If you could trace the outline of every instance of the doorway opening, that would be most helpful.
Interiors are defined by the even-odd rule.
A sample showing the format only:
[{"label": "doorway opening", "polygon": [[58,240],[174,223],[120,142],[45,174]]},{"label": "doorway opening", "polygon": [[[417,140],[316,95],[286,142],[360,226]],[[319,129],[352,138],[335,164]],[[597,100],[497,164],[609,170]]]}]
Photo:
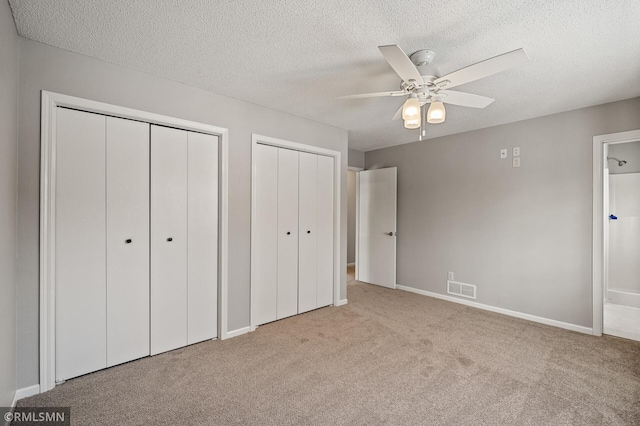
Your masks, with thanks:
[{"label": "doorway opening", "polygon": [[[594,334],[602,333],[619,337],[640,341],[640,265],[637,261],[640,256],[640,131],[635,131],[594,137],[594,166],[598,163],[598,173],[594,170],[594,230],[601,227],[601,231],[594,235]],[[597,315],[597,305],[601,306],[601,314]]]},{"label": "doorway opening", "polygon": [[356,260],[357,258],[357,227],[358,221],[357,216],[357,173],[363,170],[362,168],[349,166],[347,174],[347,202],[348,206],[347,225],[347,272],[348,280],[355,279]]}]

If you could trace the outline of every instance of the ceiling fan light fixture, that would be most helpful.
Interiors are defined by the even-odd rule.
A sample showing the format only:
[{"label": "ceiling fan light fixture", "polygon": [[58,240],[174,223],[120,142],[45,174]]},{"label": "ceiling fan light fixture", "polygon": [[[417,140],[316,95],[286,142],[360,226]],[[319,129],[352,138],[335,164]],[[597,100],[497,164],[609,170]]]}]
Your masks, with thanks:
[{"label": "ceiling fan light fixture", "polygon": [[420,105],[416,94],[411,94],[405,103],[403,107],[402,113],[402,117],[404,120],[411,119],[419,118],[420,114]]},{"label": "ceiling fan light fixture", "polygon": [[404,127],[408,129],[416,129],[420,127],[421,125],[421,120],[419,114],[417,117],[413,118],[405,119],[404,122]]},{"label": "ceiling fan light fixture", "polygon": [[433,101],[430,106],[427,113],[427,122],[431,124],[438,124],[444,122],[446,117],[446,111],[443,103],[439,101]]}]

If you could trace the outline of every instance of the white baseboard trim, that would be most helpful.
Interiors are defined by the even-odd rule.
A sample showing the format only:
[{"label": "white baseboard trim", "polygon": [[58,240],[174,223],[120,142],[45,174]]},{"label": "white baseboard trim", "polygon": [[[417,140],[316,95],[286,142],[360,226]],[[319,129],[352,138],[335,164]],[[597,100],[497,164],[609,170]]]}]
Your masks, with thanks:
[{"label": "white baseboard trim", "polygon": [[336,307],[339,306],[345,305],[349,302],[348,301],[347,299],[341,299],[343,300],[339,300],[335,305]]},{"label": "white baseboard trim", "polygon": [[397,289],[435,298],[469,306],[480,309],[502,314],[543,324],[591,335],[593,334],[593,329],[589,327],[586,327],[564,322],[541,317],[516,311],[505,309],[468,300],[460,299],[454,297],[431,292],[401,285],[397,285]]},{"label": "white baseboard trim", "polygon": [[11,408],[15,407],[18,400],[35,395],[40,393],[40,388],[39,384],[38,384],[27,387],[16,390],[12,403]]},{"label": "white baseboard trim", "polygon": [[640,337],[634,331],[630,331],[626,330],[610,328],[604,325],[603,330],[603,334],[605,334],[613,336],[627,339],[631,340],[640,341]]},{"label": "white baseboard trim", "polygon": [[225,336],[220,340],[222,340],[239,336],[247,333],[251,331],[249,326],[245,327],[242,327],[242,328],[227,332]]},{"label": "white baseboard trim", "polygon": [[355,266],[356,265],[355,262],[353,263],[347,263],[347,267],[351,266]]}]

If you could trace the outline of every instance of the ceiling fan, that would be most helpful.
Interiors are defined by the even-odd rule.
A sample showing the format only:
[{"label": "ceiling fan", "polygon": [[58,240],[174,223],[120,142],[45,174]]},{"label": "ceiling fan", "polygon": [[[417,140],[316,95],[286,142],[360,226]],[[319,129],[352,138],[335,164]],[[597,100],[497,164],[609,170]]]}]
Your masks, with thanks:
[{"label": "ceiling fan", "polygon": [[425,110],[422,106],[430,104],[426,117],[426,122],[433,124],[445,122],[446,112],[443,104],[448,103],[454,105],[477,108],[483,108],[495,101],[491,98],[463,92],[448,90],[450,89],[500,72],[527,62],[528,58],[523,49],[518,49],[477,63],[453,72],[441,77],[430,75],[423,75],[417,67],[422,67],[431,63],[435,55],[433,51],[425,49],[414,52],[411,56],[407,56],[403,50],[397,45],[378,46],[385,59],[402,80],[400,90],[343,96],[338,99],[347,99],[392,96],[408,96],[407,100],[395,114],[393,120],[403,118],[405,128],[412,129],[422,128],[420,138],[425,135],[423,124],[425,120]]}]

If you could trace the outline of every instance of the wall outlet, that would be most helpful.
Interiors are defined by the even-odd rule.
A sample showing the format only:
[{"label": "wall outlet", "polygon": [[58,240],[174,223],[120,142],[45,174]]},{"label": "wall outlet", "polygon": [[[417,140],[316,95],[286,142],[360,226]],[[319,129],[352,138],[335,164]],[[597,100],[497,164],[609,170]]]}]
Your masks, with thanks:
[{"label": "wall outlet", "polygon": [[449,281],[453,281],[454,279],[454,273],[450,271],[447,274],[447,278]]},{"label": "wall outlet", "polygon": [[513,147],[513,157],[517,157],[520,156],[520,148],[518,147]]},{"label": "wall outlet", "polygon": [[508,154],[508,153],[507,149],[501,149],[500,152],[500,158],[502,159],[506,159]]},{"label": "wall outlet", "polygon": [[512,167],[515,168],[519,168],[520,166],[520,157],[515,157],[513,158]]}]

